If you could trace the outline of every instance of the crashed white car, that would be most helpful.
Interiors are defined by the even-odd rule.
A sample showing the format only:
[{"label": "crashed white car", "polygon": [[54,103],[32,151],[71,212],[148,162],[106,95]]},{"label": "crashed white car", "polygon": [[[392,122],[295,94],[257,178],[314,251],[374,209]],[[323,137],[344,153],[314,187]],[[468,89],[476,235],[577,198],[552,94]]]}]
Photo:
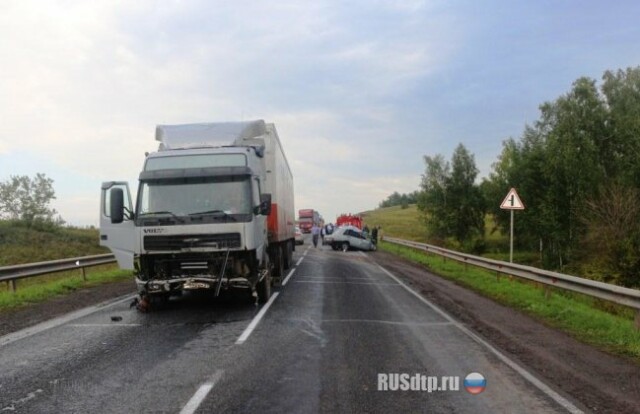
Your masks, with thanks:
[{"label": "crashed white car", "polygon": [[355,249],[367,251],[371,251],[376,250],[376,247],[371,240],[365,237],[360,229],[354,226],[344,226],[336,229],[331,235],[325,236],[325,243],[331,246],[335,250],[339,250],[346,251],[350,249]]}]

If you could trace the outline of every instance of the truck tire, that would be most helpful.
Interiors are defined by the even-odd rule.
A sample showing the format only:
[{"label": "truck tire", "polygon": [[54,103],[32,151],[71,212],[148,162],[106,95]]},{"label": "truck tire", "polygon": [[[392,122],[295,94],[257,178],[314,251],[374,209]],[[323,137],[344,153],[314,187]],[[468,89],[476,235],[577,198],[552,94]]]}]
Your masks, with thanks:
[{"label": "truck tire", "polygon": [[293,243],[289,241],[286,244],[285,250],[284,261],[284,268],[286,269],[290,269],[292,265],[293,261]]},{"label": "truck tire", "polygon": [[259,303],[266,303],[269,299],[271,295],[271,276],[270,272],[267,272],[266,276],[258,283],[257,290],[258,299]]},{"label": "truck tire", "polygon": [[282,278],[284,274],[284,255],[283,250],[281,246],[279,246],[275,248],[274,267],[273,276],[277,278]]}]

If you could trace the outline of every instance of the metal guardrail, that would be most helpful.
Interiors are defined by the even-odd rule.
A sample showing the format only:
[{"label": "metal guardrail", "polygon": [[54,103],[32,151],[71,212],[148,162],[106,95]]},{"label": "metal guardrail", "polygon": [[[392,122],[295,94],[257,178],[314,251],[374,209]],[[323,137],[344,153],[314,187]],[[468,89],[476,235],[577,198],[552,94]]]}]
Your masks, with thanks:
[{"label": "metal guardrail", "polygon": [[510,275],[551,286],[584,294],[590,296],[633,308],[637,310],[636,324],[640,324],[640,290],[632,289],[592,280],[527,266],[490,259],[458,252],[431,245],[384,236],[384,241],[417,249],[432,253],[461,262],[497,272],[498,275],[503,274]]},{"label": "metal guardrail", "polygon": [[0,267],[0,282],[6,282],[11,284],[12,291],[16,292],[16,280],[65,271],[80,269],[84,280],[86,280],[86,275],[85,268],[105,264],[114,263],[116,260],[113,254],[103,254],[101,255],[85,256],[65,259],[32,263]]}]

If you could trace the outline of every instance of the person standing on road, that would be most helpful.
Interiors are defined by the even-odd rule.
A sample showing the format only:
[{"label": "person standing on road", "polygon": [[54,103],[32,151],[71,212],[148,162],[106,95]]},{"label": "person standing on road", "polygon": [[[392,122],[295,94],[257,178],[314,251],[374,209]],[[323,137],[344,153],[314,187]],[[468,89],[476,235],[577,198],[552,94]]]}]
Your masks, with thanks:
[{"label": "person standing on road", "polygon": [[375,245],[377,245],[378,229],[376,226],[374,226],[371,233],[372,243]]},{"label": "person standing on road", "polygon": [[320,233],[320,227],[315,223],[314,223],[311,230],[313,244],[315,248],[317,248],[318,240]]}]

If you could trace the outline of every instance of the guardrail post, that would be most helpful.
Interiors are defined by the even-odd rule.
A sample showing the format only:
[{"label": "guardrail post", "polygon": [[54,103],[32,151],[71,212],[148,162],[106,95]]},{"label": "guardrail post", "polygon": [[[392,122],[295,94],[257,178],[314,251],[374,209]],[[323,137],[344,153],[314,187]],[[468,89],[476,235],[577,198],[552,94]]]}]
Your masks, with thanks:
[{"label": "guardrail post", "polygon": [[15,293],[17,289],[17,284],[15,279],[14,279],[10,281],[11,289],[13,293]]},{"label": "guardrail post", "polygon": [[499,271],[496,271],[496,278],[497,282],[500,282],[501,274]]},{"label": "guardrail post", "polygon": [[547,299],[549,299],[551,295],[551,289],[548,284],[547,286],[546,283],[543,287],[544,294],[544,298]]},{"label": "guardrail post", "polygon": [[640,310],[638,310],[635,317],[635,326],[636,330],[640,330]]},{"label": "guardrail post", "polygon": [[87,281],[85,268],[83,265],[81,268],[83,280],[84,281],[86,282]]}]

